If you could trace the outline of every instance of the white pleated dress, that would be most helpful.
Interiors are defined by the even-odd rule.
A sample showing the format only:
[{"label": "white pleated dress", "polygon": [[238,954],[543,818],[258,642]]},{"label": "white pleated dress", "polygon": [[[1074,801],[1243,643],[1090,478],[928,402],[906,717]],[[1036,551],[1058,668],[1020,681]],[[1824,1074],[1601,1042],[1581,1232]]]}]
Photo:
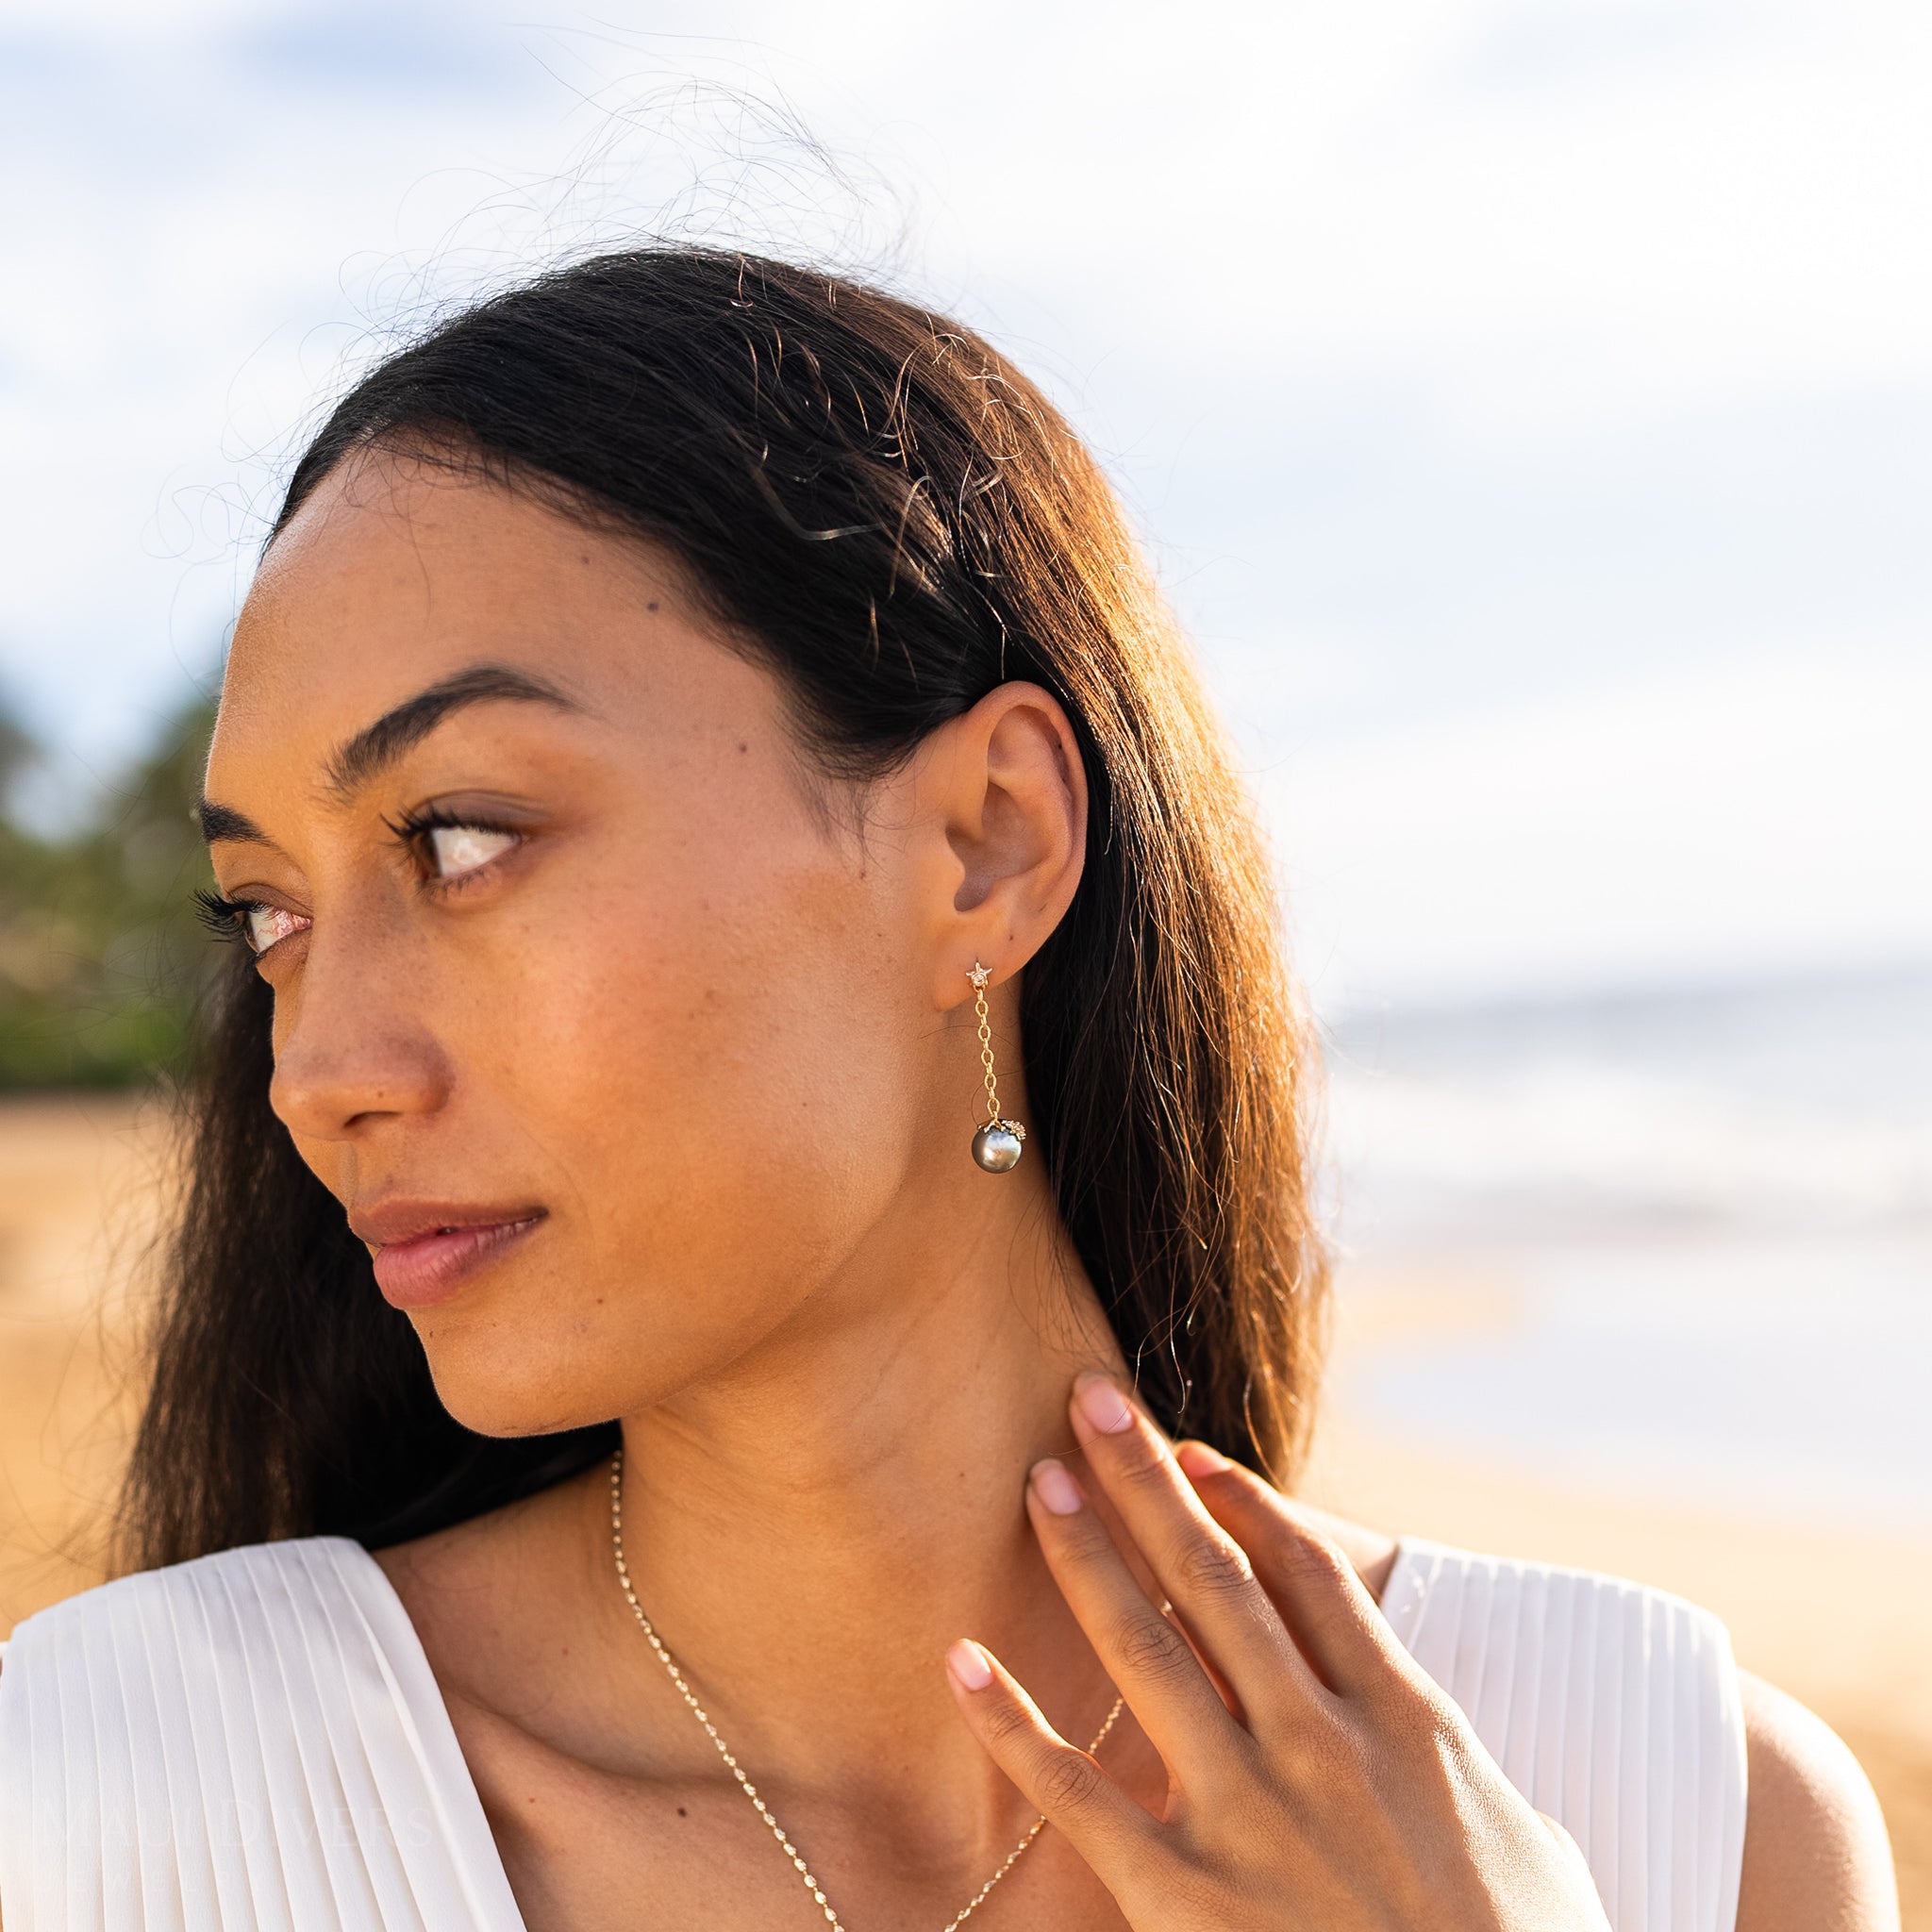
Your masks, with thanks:
[{"label": "white pleated dress", "polygon": [[[18,1625],[0,1669],[0,1923],[11,1932],[521,1932],[524,1924],[439,1690],[412,1625],[380,1567],[354,1541],[319,1537],[244,1548],[116,1581],[59,1604]],[[1411,1539],[1401,1544],[1383,1607],[1396,1636],[1463,1708],[1506,1774],[1538,1808],[1563,1822],[1587,1856],[1616,1932],[1734,1932],[1745,1809],[1744,1736],[1735,1668],[1723,1624],[1682,1600],[1610,1577],[1486,1557]]]}]

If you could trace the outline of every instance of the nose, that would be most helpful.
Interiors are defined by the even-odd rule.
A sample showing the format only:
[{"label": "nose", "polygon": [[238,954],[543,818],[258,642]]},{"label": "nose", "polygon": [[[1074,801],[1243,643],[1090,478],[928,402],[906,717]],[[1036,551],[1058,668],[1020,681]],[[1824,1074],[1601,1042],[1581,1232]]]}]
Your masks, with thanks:
[{"label": "nose", "polygon": [[452,1084],[447,1053],[395,974],[369,969],[332,947],[313,945],[286,1008],[277,994],[275,1061],[270,1092],[272,1109],[295,1137],[325,1141],[356,1139],[383,1122],[433,1113],[446,1103]]}]

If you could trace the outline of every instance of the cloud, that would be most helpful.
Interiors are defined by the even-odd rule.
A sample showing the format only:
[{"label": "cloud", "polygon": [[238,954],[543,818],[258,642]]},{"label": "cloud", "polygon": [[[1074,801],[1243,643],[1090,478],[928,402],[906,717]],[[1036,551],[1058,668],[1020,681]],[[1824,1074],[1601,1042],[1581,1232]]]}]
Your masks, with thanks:
[{"label": "cloud", "polygon": [[1261,775],[1304,969],[1331,1011],[1378,1002],[1448,1004],[1466,998],[1740,979],[1932,957],[1932,894],[1924,890],[1924,853],[1932,842],[1932,775],[1923,753],[1924,720],[1932,715],[1932,659],[1925,653],[1856,649],[1835,642],[1769,651],[1753,665],[1656,675],[1611,691],[1446,715],[1330,747]]},{"label": "cloud", "polygon": [[[293,8],[222,0],[0,0],[0,239],[10,272],[0,328],[0,664],[42,724],[95,762],[132,745],[213,657],[288,457],[321,399],[404,321],[556,247],[672,223],[872,262],[966,313],[1043,375],[1110,463],[1150,535],[1258,771],[1295,773],[1294,849],[1329,931],[1374,982],[1493,977],[1714,958],[1719,903],[1767,948],[1813,944],[1748,893],[1697,902],[1669,839],[1634,833],[1595,706],[1637,734],[1678,688],[1709,729],[1766,703],[1760,664],[1922,649],[1932,610],[1932,567],[1913,521],[1932,447],[1932,15],[1904,0],[1607,7],[1579,0],[1399,0],[1373,8],[1122,3],[1096,35],[1090,8],[991,0],[970,18],[867,0],[663,0],[645,33],[543,5],[514,19],[435,4]],[[1778,803],[1778,774],[1721,749],[1715,765],[1666,761],[1684,849],[1720,857],[1736,797]],[[1557,800],[1577,885],[1519,845],[1483,769]],[[1519,854],[1480,887],[1449,863],[1399,863],[1410,810]],[[1904,943],[1873,875],[1813,882],[1845,946]],[[1812,802],[1848,841],[1878,778],[1854,768],[1846,803]],[[824,157],[733,90],[783,101],[832,151]],[[1882,733],[1862,755],[1878,765],[1910,748]]]}]

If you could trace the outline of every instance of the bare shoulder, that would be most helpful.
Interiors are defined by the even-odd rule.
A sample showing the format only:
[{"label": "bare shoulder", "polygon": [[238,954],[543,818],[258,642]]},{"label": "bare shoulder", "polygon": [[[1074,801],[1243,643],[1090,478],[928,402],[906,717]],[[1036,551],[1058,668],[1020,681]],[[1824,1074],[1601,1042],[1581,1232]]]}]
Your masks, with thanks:
[{"label": "bare shoulder", "polygon": [[491,1707],[518,1679],[531,1656],[546,1648],[567,1606],[601,1583],[597,1514],[605,1506],[595,1480],[576,1475],[535,1495],[435,1533],[371,1552],[402,1602],[443,1694]]},{"label": "bare shoulder", "polygon": [[[1820,1718],[1795,1700],[1759,1678],[1739,1673],[1746,1733],[1748,1804],[1737,1932],[1899,1932],[1900,1916],[1895,1875],[1884,1819],[1871,1783],[1848,1747]],[[1398,1539],[1298,1503],[1296,1507],[1342,1550],[1379,1602],[1400,1549]]]},{"label": "bare shoulder", "polygon": [[1896,1932],[1900,1923],[1895,1876],[1884,1820],[1870,1782],[1846,1745],[1809,1709],[1761,1679],[1740,1673],[1747,1737],[1749,1800],[1737,1932]]}]

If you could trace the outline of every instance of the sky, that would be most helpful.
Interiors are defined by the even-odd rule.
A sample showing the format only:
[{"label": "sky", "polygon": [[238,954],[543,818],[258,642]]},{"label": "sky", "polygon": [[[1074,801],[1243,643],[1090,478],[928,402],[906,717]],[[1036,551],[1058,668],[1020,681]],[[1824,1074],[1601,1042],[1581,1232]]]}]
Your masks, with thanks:
[{"label": "sky", "polygon": [[1049,386],[1115,476],[1196,644],[1270,823],[1300,965],[1324,1008],[1569,996],[1622,987],[1847,974],[1932,962],[1932,11],[1908,0],[1366,0],[1360,5],[846,4],[276,6],[228,0],[0,1],[0,687],[57,750],[50,784],[108,774],[215,666],[268,512],[305,429],[355,369],[443,307],[553,255],[652,231],[766,246],[876,275],[981,326]]}]

